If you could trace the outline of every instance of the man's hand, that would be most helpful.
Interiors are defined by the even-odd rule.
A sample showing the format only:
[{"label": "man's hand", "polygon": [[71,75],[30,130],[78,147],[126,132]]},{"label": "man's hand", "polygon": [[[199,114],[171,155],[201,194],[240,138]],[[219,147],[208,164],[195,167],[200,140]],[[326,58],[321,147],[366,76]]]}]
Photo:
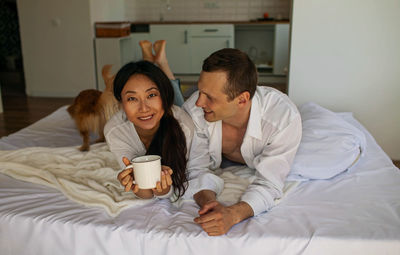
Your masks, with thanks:
[{"label": "man's hand", "polygon": [[202,206],[198,214],[201,215],[193,220],[197,223],[200,224],[204,231],[205,231],[211,236],[216,236],[226,234],[230,229],[234,225],[254,215],[252,208],[248,204],[244,202],[240,202],[232,206],[226,207],[216,201],[210,201]]},{"label": "man's hand", "polygon": [[230,228],[236,223],[230,210],[228,207],[224,207],[223,205],[216,201],[212,201],[205,204],[199,211],[200,216],[194,219],[196,223],[200,224],[203,229],[208,235],[213,236],[223,235],[223,234],[227,233]]}]

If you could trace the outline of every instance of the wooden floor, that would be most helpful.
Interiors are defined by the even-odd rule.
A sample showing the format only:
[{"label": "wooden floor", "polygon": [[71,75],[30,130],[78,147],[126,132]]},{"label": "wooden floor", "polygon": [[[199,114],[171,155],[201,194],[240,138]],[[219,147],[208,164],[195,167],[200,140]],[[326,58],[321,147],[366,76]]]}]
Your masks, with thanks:
[{"label": "wooden floor", "polygon": [[2,89],[3,113],[0,113],[0,137],[8,135],[28,126],[53,112],[62,106],[71,104],[73,100],[72,98],[54,98],[32,97],[28,97],[20,93],[9,93]]}]

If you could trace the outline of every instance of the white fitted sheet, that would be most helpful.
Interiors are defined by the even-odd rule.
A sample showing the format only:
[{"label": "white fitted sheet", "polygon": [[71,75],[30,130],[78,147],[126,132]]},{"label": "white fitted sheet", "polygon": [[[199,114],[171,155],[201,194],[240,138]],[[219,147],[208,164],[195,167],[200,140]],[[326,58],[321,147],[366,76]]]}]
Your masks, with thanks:
[{"label": "white fitted sheet", "polygon": [[[272,210],[235,225],[226,236],[210,237],[192,220],[197,214],[198,208],[194,202],[186,202],[178,209],[167,200],[153,201],[147,204],[126,209],[116,217],[109,216],[103,209],[86,207],[68,199],[60,192],[52,188],[22,181],[0,174],[0,254],[5,254],[216,254],[400,254],[400,172],[377,144],[373,138],[350,114],[339,114],[353,125],[359,128],[366,134],[367,142],[365,153],[353,168],[329,180],[318,180],[301,183]],[[0,150],[7,150],[32,146],[47,146],[52,147],[80,145],[81,139],[66,111],[66,107],[62,107],[54,113],[29,127],[14,134],[0,139]]]}]

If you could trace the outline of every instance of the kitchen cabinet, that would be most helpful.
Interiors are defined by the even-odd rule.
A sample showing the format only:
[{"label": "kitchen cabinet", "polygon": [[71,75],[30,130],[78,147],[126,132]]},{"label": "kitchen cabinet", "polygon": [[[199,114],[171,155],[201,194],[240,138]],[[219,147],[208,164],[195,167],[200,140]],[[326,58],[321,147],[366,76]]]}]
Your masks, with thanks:
[{"label": "kitchen cabinet", "polygon": [[227,48],[234,48],[234,29],[233,25],[192,25],[190,28],[189,37],[191,64],[192,73],[200,73],[202,69],[202,65],[204,60],[212,53],[220,49]]},{"label": "kitchen cabinet", "polygon": [[157,40],[167,40],[166,52],[169,63],[173,72],[178,75],[198,75],[201,71],[203,61],[212,53],[223,48],[237,48],[246,52],[256,65],[260,76],[269,76],[286,77],[289,59],[289,24],[173,24],[152,24],[146,25],[140,24],[147,29],[140,29],[140,32],[132,32],[129,37],[115,38],[96,38],[96,62],[98,89],[104,89],[104,83],[101,74],[101,69],[104,64],[113,64],[113,72],[115,72],[124,64],[130,61],[143,59],[139,43],[140,40],[147,40],[154,42]]},{"label": "kitchen cabinet", "polygon": [[154,42],[157,40],[166,40],[167,44],[166,48],[166,52],[169,64],[174,73],[192,73],[191,60],[191,51],[189,41],[189,35],[190,25],[150,25],[150,33],[151,41]]},{"label": "kitchen cabinet", "polygon": [[[141,40],[150,40],[154,42],[162,39],[167,41],[166,52],[168,60],[172,70],[176,74],[198,74],[200,73],[203,60],[216,50],[228,47],[234,47],[234,26],[231,24],[151,24],[147,35],[134,33],[132,35],[135,39],[135,52],[140,52],[140,48],[138,42]],[[136,60],[141,59],[141,52],[140,55],[135,55]]]}]

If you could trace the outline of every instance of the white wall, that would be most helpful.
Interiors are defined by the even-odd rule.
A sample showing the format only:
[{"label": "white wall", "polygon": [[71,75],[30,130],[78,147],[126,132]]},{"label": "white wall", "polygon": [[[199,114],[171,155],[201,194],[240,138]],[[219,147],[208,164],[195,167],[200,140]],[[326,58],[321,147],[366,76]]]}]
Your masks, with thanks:
[{"label": "white wall", "polygon": [[90,22],[89,1],[73,0],[68,1],[58,0],[17,0],[24,68],[27,95],[34,96],[49,96],[72,97],[77,95],[81,90],[96,87],[93,43],[93,30]]},{"label": "white wall", "polygon": [[399,17],[400,9],[400,1],[396,0],[369,1],[361,0],[317,0],[293,1],[292,30],[289,87],[289,96],[299,105],[308,101],[313,101],[334,111],[352,111],[354,115],[372,134],[383,149],[393,159],[400,160],[400,21]]},{"label": "white wall", "polygon": [[92,22],[101,21],[124,21],[126,20],[125,15],[125,0],[89,0],[90,2],[90,10]]},{"label": "white wall", "polygon": [[290,0],[125,0],[125,16],[132,21],[159,21],[161,17],[165,21],[245,21],[252,19],[262,18],[264,13],[268,12],[270,17],[288,19],[290,14],[289,9]]},{"label": "white wall", "polygon": [[94,47],[94,21],[109,21],[124,20],[124,0],[71,0],[67,1],[61,0],[17,0],[18,11],[26,88],[27,95],[32,96],[67,97],[74,97],[82,90],[96,87],[96,73]]}]

